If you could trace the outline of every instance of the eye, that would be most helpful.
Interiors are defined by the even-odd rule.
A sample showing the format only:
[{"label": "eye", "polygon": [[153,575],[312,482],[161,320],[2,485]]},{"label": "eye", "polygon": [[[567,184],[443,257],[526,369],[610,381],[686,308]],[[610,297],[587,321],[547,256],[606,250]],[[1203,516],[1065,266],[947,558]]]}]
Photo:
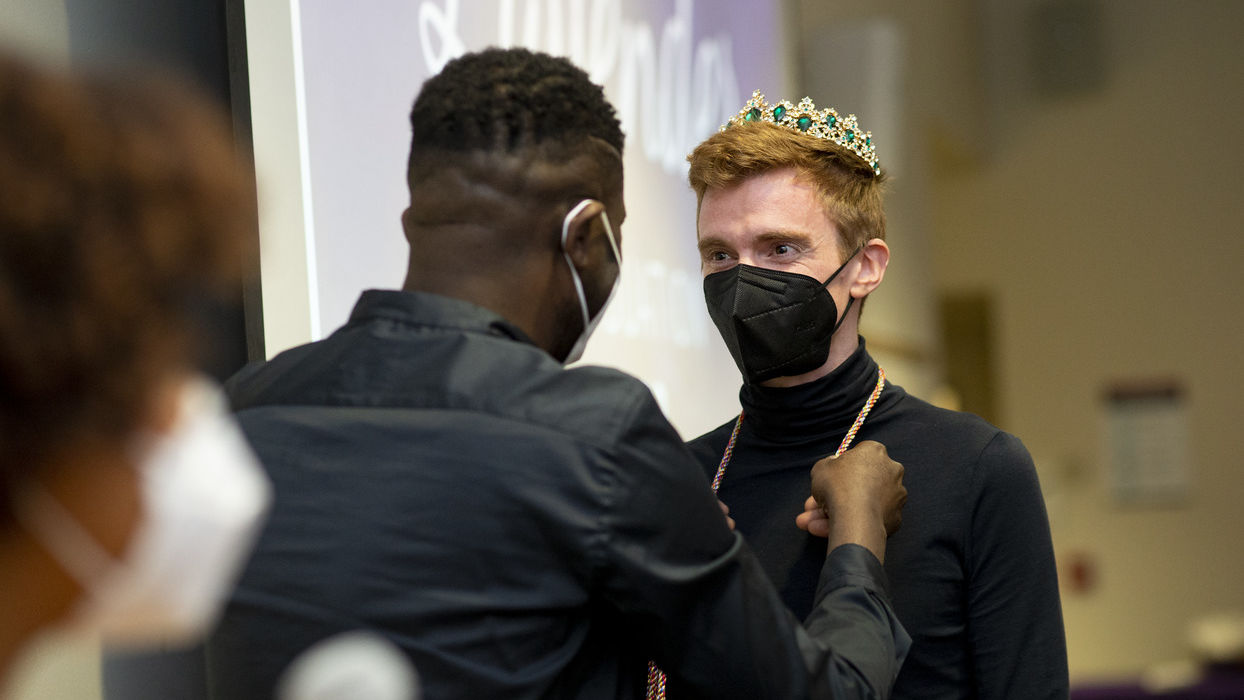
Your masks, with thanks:
[{"label": "eye", "polygon": [[784,242],[774,242],[771,246],[769,255],[776,258],[791,259],[799,257],[802,253],[804,249],[797,242],[788,241]]},{"label": "eye", "polygon": [[708,258],[710,261],[719,262],[728,259],[728,255],[722,251],[713,251],[709,253]]}]

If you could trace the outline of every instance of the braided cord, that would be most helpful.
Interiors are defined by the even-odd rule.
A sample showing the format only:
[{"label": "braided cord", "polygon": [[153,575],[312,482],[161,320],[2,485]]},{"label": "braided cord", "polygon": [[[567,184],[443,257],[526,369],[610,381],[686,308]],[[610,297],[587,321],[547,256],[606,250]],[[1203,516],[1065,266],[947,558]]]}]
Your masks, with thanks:
[{"label": "braided cord", "polygon": [[[878,399],[886,383],[886,376],[883,369],[879,367],[877,384],[867,400],[833,456],[838,457],[850,447],[857,433]],[[713,492],[717,492],[730,462],[743,420],[744,414],[740,411],[711,485]],[[666,700],[666,675],[650,660],[648,669],[646,700]]]}]

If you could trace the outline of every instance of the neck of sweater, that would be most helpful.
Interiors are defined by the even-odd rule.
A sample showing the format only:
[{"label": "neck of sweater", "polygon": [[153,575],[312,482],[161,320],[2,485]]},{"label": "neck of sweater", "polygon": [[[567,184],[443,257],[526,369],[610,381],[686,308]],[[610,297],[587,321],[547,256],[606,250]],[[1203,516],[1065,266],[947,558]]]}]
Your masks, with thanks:
[{"label": "neck of sweater", "polygon": [[807,383],[791,387],[769,387],[745,384],[740,391],[740,401],[745,414],[744,422],[750,431],[763,440],[786,444],[814,441],[835,434],[845,434],[857,416],[876,384],[878,367],[867,352],[862,336],[857,348],[846,360],[827,375]]}]

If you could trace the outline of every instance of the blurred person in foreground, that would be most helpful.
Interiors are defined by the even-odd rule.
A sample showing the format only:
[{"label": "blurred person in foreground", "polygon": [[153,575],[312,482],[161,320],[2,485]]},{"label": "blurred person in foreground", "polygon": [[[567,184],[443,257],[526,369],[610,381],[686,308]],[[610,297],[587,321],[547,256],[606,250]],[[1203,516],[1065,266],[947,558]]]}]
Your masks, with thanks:
[{"label": "blurred person in foreground", "polygon": [[253,241],[254,204],[249,170],[237,161],[222,116],[195,96],[165,83],[115,84],[106,79],[64,76],[0,55],[0,398],[0,677],[35,633],[60,623],[101,636],[105,643],[137,646],[199,642],[214,619],[257,529],[271,488],[229,415],[221,393],[194,372],[194,310],[238,287]]},{"label": "blurred person in foreground", "polygon": [[804,101],[768,103],[758,91],[723,129],[700,144],[690,155],[689,181],[698,198],[697,231],[707,309],[743,375],[740,415],[688,444],[788,606],[800,618],[814,608],[825,522],[820,505],[808,497],[807,466],[862,439],[878,441],[903,465],[909,496],[902,529],[889,542],[885,564],[898,617],[912,636],[912,647],[894,688],[895,698],[1057,698],[1068,693],[1068,672],[1055,563],[1046,512],[1034,464],[1019,440],[972,415],[935,408],[888,381],[857,332],[863,302],[882,282],[890,257],[882,198],[883,174],[870,133],[862,131],[854,117]]},{"label": "blurred person in foreground", "polygon": [[695,698],[886,697],[908,642],[889,607],[881,566],[887,534],[897,527],[902,500],[901,469],[875,443],[804,469],[830,517],[814,609],[801,626],[786,610],[746,545],[731,529],[687,449],[644,385],[623,372],[597,367],[563,368],[578,357],[620,277],[623,132],[601,89],[569,61],[520,49],[492,50],[460,56],[424,84],[411,112],[410,205],[400,218],[411,250],[404,289],[364,291],[347,324],[325,339],[296,348],[232,377],[227,387],[240,422],[277,486],[273,516],[207,650],[212,696],[221,700],[270,698],[276,677],[302,650],[331,635],[362,627],[398,643],[418,669],[427,698],[642,698],[653,658]]}]

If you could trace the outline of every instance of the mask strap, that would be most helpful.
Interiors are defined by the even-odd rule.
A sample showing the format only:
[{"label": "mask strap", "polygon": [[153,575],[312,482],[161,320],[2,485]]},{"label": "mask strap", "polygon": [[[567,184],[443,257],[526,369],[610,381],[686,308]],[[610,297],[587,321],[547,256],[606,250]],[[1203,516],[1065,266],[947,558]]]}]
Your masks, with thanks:
[{"label": "mask strap", "polygon": [[614,255],[615,260],[619,267],[619,275],[622,262],[621,252],[618,246],[606,211],[603,208],[599,215],[606,232],[608,240]]},{"label": "mask strap", "polygon": [[590,316],[586,300],[585,292],[579,274],[567,251],[567,246],[569,227],[570,222],[585,208],[595,200],[585,198],[573,207],[564,218],[561,236],[561,245],[564,257],[570,268],[582,315],[584,330],[590,325]]},{"label": "mask strap", "polygon": [[13,514],[19,524],[39,541],[47,552],[86,591],[114,565],[114,559],[98,542],[94,537],[61,502],[40,485],[30,484],[23,488],[23,492],[13,501]]},{"label": "mask strap", "polygon": [[[864,246],[862,244],[857,247],[831,276],[820,286],[826,287],[830,284],[853,258],[861,251]],[[844,321],[856,298],[849,296],[849,300],[842,313],[830,333],[831,338],[837,331]]]},{"label": "mask strap", "polygon": [[855,299],[854,297],[850,297],[848,303],[845,307],[840,317],[830,333],[831,338],[837,331],[844,321]]},{"label": "mask strap", "polygon": [[864,246],[862,243],[847,258],[840,266],[825,282],[820,285],[823,287],[827,287],[843,270],[848,263],[852,261],[855,256],[858,255]]}]

